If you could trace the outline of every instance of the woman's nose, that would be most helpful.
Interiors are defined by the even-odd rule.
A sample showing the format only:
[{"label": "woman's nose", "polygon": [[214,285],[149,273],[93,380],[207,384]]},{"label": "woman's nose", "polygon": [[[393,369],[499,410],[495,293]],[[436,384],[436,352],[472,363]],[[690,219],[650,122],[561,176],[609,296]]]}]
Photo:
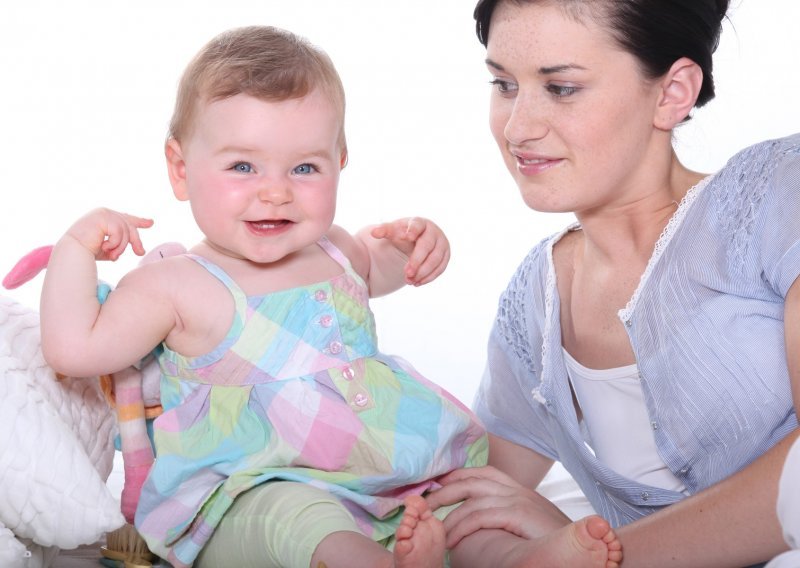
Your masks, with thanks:
[{"label": "woman's nose", "polygon": [[524,96],[517,96],[514,102],[504,128],[503,133],[507,141],[515,145],[520,145],[528,141],[544,138],[549,130],[548,122],[541,106],[533,98]]}]

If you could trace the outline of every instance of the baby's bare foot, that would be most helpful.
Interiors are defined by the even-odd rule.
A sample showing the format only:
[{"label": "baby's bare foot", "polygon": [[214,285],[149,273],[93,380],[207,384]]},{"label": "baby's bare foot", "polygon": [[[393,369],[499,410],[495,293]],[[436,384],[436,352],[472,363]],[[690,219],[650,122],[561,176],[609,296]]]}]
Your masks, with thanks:
[{"label": "baby's bare foot", "polygon": [[512,564],[520,568],[559,568],[567,566],[571,568],[618,568],[622,559],[622,545],[606,520],[598,516],[589,516],[534,540],[526,542],[516,547],[512,554],[517,558]]},{"label": "baby's bare foot", "polygon": [[[600,561],[601,568],[618,568],[622,560],[622,545],[612,528],[606,520],[598,516],[589,516],[573,524],[576,537],[582,546],[591,552],[592,558]],[[606,564],[601,564],[604,557]],[[605,547],[598,543],[602,542]]]},{"label": "baby's bare foot", "polygon": [[396,543],[394,549],[394,564],[396,568],[441,568],[444,562],[445,548],[445,530],[441,521],[434,516],[430,510],[426,501],[421,496],[413,495],[405,499],[405,510],[401,523],[396,532]]}]

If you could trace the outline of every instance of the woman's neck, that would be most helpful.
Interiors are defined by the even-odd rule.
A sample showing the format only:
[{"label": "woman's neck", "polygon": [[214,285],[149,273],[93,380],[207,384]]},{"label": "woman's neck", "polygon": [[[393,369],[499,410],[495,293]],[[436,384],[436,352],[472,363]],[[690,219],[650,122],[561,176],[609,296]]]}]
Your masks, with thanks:
[{"label": "woman's neck", "polygon": [[662,176],[653,176],[652,180],[663,179],[650,188],[640,191],[626,202],[582,212],[576,212],[576,216],[581,225],[583,236],[582,258],[610,266],[617,265],[630,266],[646,264],[652,254],[656,242],[687,192],[706,176],[687,169],[674,157]]}]

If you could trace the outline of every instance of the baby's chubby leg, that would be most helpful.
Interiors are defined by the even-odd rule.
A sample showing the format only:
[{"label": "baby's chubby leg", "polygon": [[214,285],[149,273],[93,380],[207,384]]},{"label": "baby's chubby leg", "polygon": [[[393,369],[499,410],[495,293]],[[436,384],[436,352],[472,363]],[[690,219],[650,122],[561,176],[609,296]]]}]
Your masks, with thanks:
[{"label": "baby's chubby leg", "polygon": [[421,568],[442,566],[444,554],[444,530],[440,521],[432,516],[424,499],[415,496],[407,499],[405,512],[397,533],[395,554],[362,533],[352,516],[337,498],[324,490],[300,483],[277,481],[256,487],[239,496],[225,515],[195,563],[198,568],[233,566],[240,568],[290,567],[333,568],[344,567],[351,568],[410,567]]},{"label": "baby's chubby leg", "polygon": [[[217,568],[221,566],[235,566],[239,568],[291,567],[317,566],[321,560],[314,557],[317,549],[333,535],[355,536],[359,547],[374,546],[382,558],[392,558],[389,552],[363,535],[359,530],[354,519],[338,499],[326,491],[303,483],[283,481],[274,481],[257,486],[238,496],[199,555],[194,565],[198,568]],[[357,566],[351,561],[357,555],[353,552],[349,566]]]}]

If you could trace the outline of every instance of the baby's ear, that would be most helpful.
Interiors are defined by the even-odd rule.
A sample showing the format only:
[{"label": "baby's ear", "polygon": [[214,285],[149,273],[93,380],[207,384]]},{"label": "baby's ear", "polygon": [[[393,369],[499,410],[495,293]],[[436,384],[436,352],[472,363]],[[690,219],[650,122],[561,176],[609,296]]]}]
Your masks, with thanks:
[{"label": "baby's ear", "polygon": [[186,181],[186,167],[181,146],[179,142],[174,138],[170,138],[166,143],[165,148],[165,154],[169,178],[175,197],[182,202],[188,200],[188,191]]}]

